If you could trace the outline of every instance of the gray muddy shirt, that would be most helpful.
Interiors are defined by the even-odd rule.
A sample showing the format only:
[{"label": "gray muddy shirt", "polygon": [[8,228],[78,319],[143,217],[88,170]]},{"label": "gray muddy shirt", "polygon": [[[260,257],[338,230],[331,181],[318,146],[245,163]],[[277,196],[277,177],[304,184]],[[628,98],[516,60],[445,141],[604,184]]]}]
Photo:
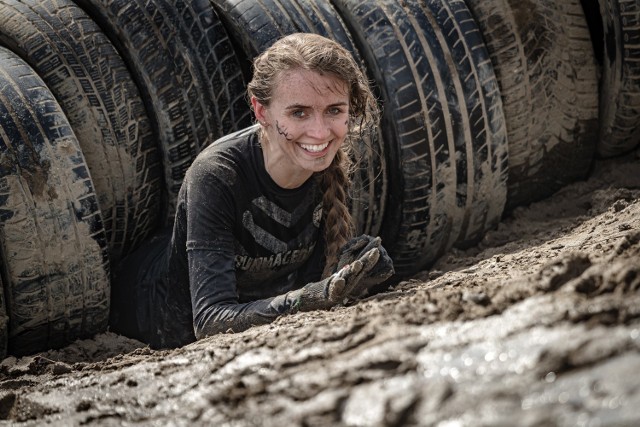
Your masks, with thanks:
[{"label": "gray muddy shirt", "polygon": [[162,306],[162,325],[156,325],[167,333],[162,346],[179,345],[210,334],[231,330],[238,332],[252,325],[268,323],[280,315],[289,311],[293,302],[285,294],[310,282],[320,280],[324,261],[324,242],[321,236],[321,196],[315,175],[297,189],[283,189],[274,182],[266,171],[257,134],[258,126],[253,126],[218,140],[199,154],[187,172],[178,197],[177,210],[168,257],[168,269],[165,286],[158,290],[154,300]]}]

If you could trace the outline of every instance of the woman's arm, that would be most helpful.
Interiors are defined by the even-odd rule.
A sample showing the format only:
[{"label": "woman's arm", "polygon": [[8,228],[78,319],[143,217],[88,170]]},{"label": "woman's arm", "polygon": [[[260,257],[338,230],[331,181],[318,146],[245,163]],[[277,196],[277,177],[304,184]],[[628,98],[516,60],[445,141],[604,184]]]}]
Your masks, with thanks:
[{"label": "woman's arm", "polygon": [[293,302],[286,294],[245,303],[239,303],[235,282],[234,259],[233,254],[209,250],[190,250],[188,254],[190,277],[190,286],[193,311],[195,336],[199,339],[205,336],[228,331],[237,332],[243,331],[251,326],[270,323],[281,315],[291,311]]},{"label": "woman's arm", "polygon": [[376,246],[352,262],[343,266],[340,270],[325,279],[308,284],[301,288],[278,296],[239,304],[233,281],[223,277],[233,273],[233,258],[211,251],[191,251],[189,258],[192,275],[191,290],[194,313],[194,331],[197,339],[223,332],[240,332],[252,326],[270,323],[282,314],[321,309],[327,309],[342,302],[353,293],[370,273],[380,258],[380,249]]}]

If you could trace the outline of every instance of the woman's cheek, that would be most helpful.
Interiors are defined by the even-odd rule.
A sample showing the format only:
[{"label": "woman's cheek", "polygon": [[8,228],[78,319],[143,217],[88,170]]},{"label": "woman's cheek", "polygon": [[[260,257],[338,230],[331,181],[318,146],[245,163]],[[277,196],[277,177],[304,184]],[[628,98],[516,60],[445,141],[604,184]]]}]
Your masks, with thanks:
[{"label": "woman's cheek", "polygon": [[283,139],[287,141],[292,141],[296,136],[292,129],[287,120],[281,120],[275,120],[275,130],[277,133],[279,138]]}]

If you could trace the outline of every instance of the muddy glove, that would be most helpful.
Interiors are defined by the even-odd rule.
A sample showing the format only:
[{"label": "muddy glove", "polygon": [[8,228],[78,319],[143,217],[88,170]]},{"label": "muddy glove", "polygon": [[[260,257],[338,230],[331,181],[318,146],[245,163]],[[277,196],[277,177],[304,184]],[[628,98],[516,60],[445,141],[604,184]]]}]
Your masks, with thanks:
[{"label": "muddy glove", "polygon": [[354,287],[348,295],[348,300],[352,301],[363,296],[367,295],[372,288],[382,283],[391,277],[395,272],[392,260],[383,246],[378,246],[378,250],[380,254],[379,258],[375,265],[366,273],[358,285]]},{"label": "muddy glove", "polygon": [[338,256],[338,262],[334,270],[336,272],[346,265],[351,263],[363,255],[370,250],[381,245],[381,237],[374,237],[364,234],[363,235],[350,239],[347,243],[343,245]]},{"label": "muddy glove", "polygon": [[387,252],[381,244],[381,238],[367,235],[361,235],[350,240],[341,248],[338,263],[336,269],[340,269],[344,265],[358,258],[373,248],[378,248],[380,252],[380,256],[378,261],[374,267],[366,274],[360,284],[354,288],[348,296],[350,300],[356,299],[366,294],[368,290],[390,278],[395,272],[392,261]]},{"label": "muddy glove", "polygon": [[339,303],[343,303],[354,289],[360,285],[363,279],[376,264],[380,256],[380,252],[378,248],[373,248],[351,263],[345,265],[339,270],[330,276],[318,282],[313,282],[296,291],[292,291],[296,294],[292,295],[296,300],[293,306],[294,310],[305,311],[320,309],[327,309]]}]

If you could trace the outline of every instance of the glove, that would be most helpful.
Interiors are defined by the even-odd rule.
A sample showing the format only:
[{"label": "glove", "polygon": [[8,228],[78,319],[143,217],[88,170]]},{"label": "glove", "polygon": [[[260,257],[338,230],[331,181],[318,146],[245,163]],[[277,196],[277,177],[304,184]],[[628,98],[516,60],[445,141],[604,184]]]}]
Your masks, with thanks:
[{"label": "glove", "polygon": [[380,256],[380,252],[378,248],[372,248],[354,261],[345,265],[339,270],[321,281],[308,284],[296,291],[292,291],[296,294],[291,296],[295,299],[293,306],[294,311],[306,311],[320,309],[327,309],[345,301],[348,297],[361,283],[364,278],[378,262]]},{"label": "glove", "polygon": [[365,253],[373,248],[378,248],[380,255],[379,259],[375,266],[366,274],[358,286],[354,287],[348,297],[351,300],[364,296],[370,289],[382,283],[391,277],[395,272],[392,261],[387,252],[381,244],[381,238],[367,235],[361,235],[350,240],[341,248],[337,268],[338,269],[347,264],[360,257]]},{"label": "glove", "polygon": [[383,246],[378,246],[378,250],[380,254],[378,261],[366,274],[357,286],[355,286],[349,294],[347,298],[351,301],[362,297],[369,293],[374,287],[382,283],[395,274],[395,271],[392,260]]},{"label": "glove", "polygon": [[334,270],[334,272],[339,270],[346,265],[351,263],[363,255],[370,250],[381,245],[381,237],[375,237],[363,234],[363,235],[353,238],[346,243],[340,250],[340,254],[338,256],[338,262]]}]

